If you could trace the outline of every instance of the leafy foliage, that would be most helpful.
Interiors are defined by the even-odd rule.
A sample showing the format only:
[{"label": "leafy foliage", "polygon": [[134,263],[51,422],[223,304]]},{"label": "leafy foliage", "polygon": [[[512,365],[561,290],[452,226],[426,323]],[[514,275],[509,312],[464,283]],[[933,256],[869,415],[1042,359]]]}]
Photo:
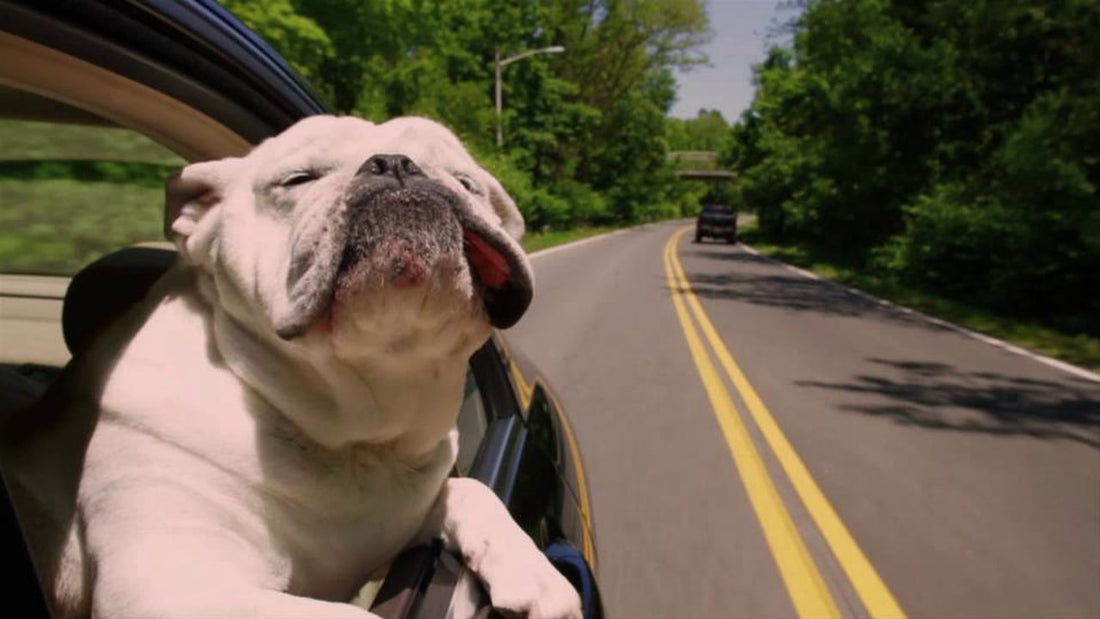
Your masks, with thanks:
[{"label": "leafy foliage", "polygon": [[1092,0],[951,1],[813,0],[790,29],[794,35],[790,47],[773,49],[755,71],[757,99],[727,134],[721,158],[737,172],[736,196],[758,210],[761,232],[772,239],[795,240],[861,260],[896,280],[965,301],[979,303],[1009,315],[1041,319],[1072,332],[1100,334],[1100,205],[1096,191],[1100,178],[1100,78],[1094,60],[1100,56],[1100,4]]},{"label": "leafy foliage", "polygon": [[[666,116],[676,94],[671,70],[707,61],[697,50],[709,35],[706,13],[700,0],[388,0],[223,0],[225,5],[287,57],[341,113],[353,113],[376,121],[413,113],[439,119],[456,131],[498,174],[523,211],[532,230],[590,225],[624,224],[682,213],[691,197],[677,181],[667,161]],[[502,68],[502,149],[496,146],[495,78],[494,59],[554,45],[565,47],[564,54],[536,54]]]},{"label": "leafy foliage", "polygon": [[700,109],[695,119],[685,120],[673,118],[668,119],[667,133],[669,148],[674,151],[717,151],[722,144],[729,129],[729,124],[723,116],[720,111]]}]

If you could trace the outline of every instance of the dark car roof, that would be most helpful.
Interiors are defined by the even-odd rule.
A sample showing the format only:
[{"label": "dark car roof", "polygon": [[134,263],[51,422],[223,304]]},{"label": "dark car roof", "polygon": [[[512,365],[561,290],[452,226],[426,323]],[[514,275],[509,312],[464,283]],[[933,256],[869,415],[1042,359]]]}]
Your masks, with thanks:
[{"label": "dark car roof", "polygon": [[280,55],[213,0],[118,0],[111,2],[40,0],[0,0],[0,19],[3,29],[94,63],[167,94],[219,120],[253,143],[277,133],[304,116],[328,113],[328,107],[293,70]]}]

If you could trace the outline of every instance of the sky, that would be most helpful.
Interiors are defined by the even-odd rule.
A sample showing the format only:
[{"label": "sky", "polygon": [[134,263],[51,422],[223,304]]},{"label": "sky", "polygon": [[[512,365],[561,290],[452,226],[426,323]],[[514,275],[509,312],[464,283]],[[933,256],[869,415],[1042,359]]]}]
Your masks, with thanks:
[{"label": "sky", "polygon": [[792,11],[780,9],[781,0],[706,0],[713,38],[702,49],[709,56],[711,66],[701,66],[688,71],[680,71],[675,74],[679,85],[679,97],[670,112],[671,116],[679,118],[694,118],[700,109],[718,109],[729,123],[735,121],[751,103],[754,91],[751,81],[751,65],[764,59],[767,47],[767,34],[774,19],[786,20],[793,15]]}]

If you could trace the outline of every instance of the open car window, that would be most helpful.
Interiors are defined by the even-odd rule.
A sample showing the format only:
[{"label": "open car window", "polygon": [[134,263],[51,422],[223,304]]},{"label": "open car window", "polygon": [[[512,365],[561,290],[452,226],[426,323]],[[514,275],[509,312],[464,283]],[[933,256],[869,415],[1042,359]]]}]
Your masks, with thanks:
[{"label": "open car window", "polygon": [[710,206],[705,206],[703,210],[703,214],[714,215],[733,215],[733,210],[731,206],[719,205],[712,205]]},{"label": "open car window", "polygon": [[[4,364],[34,364],[59,368],[70,358],[61,335],[61,302],[70,276],[100,256],[130,244],[163,241],[163,187],[165,179],[187,161],[143,134],[57,100],[14,87],[0,86],[0,230],[5,231],[0,241],[0,335],[4,339],[0,360]],[[34,372],[25,372],[19,378],[34,378]]]},{"label": "open car window", "polygon": [[[30,93],[4,87],[0,94],[0,114],[0,226],[6,230],[4,243],[0,243],[0,273],[72,275],[83,266],[106,253],[134,243],[163,240],[163,189],[165,180],[187,161],[144,135]],[[40,113],[29,119],[19,112],[36,105],[38,109],[57,110],[53,118]]]},{"label": "open car window", "polygon": [[455,466],[456,473],[461,476],[468,475],[488,426],[490,419],[474,373],[472,369],[468,369],[465,383],[463,400],[456,423],[459,431],[459,450]]}]

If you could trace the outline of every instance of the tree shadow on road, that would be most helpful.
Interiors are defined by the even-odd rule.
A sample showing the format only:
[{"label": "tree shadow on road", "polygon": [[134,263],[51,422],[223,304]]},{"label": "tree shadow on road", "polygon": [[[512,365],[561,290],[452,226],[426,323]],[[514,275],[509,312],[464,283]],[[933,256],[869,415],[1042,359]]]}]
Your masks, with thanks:
[{"label": "tree shadow on road", "polygon": [[914,313],[856,292],[851,289],[826,280],[812,279],[787,270],[775,261],[743,251],[723,251],[693,245],[680,251],[683,257],[737,263],[737,267],[722,273],[686,273],[696,295],[702,298],[732,300],[798,312],[812,312],[831,316],[873,318],[931,330],[945,330],[943,326],[930,322]]},{"label": "tree shadow on road", "polygon": [[872,396],[866,402],[843,405],[841,409],[892,419],[899,423],[927,428],[1008,436],[1028,436],[1049,440],[1071,440],[1100,450],[1100,385],[1080,378],[1068,378],[1062,381],[1039,380],[996,373],[959,370],[949,364],[872,358],[867,360],[884,369],[881,375],[859,375],[844,383],[797,381],[798,386]]}]

